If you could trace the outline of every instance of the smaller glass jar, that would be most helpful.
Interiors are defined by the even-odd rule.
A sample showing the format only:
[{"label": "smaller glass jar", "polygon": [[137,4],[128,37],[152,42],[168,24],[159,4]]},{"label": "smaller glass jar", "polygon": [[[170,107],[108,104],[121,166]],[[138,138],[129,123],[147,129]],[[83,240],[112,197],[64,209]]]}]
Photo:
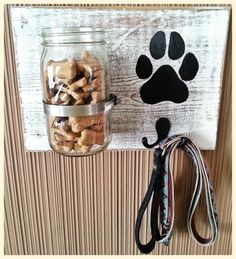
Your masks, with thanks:
[{"label": "smaller glass jar", "polygon": [[53,150],[64,155],[75,156],[81,156],[95,154],[105,149],[111,141],[110,118],[110,111],[114,104],[114,98],[110,98],[109,89],[108,60],[104,38],[104,31],[98,28],[80,28],[71,27],[67,28],[44,28],[42,31],[43,43],[43,50],[41,58],[41,79],[43,87],[44,97],[43,101],[47,124],[49,143]]}]

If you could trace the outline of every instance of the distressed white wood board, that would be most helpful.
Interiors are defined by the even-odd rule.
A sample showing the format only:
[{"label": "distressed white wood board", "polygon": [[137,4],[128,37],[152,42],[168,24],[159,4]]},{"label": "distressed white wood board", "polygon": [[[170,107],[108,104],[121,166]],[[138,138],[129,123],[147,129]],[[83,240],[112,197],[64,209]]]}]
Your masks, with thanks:
[{"label": "distressed white wood board", "polygon": [[[150,143],[156,141],[155,122],[159,117],[167,117],[171,123],[170,135],[175,134],[183,134],[189,137],[198,144],[201,149],[209,150],[215,148],[217,132],[217,128],[224,61],[230,12],[228,7],[206,8],[137,10],[127,9],[107,9],[78,7],[72,8],[47,8],[25,7],[11,7],[11,14],[17,69],[18,82],[21,100],[24,125],[24,139],[27,150],[34,151],[50,150],[47,138],[42,102],[42,92],[40,80],[40,57],[42,49],[40,32],[42,27],[81,26],[85,27],[92,26],[103,27],[107,31],[106,38],[109,59],[111,83],[110,90],[122,99],[122,103],[116,107],[112,113],[112,123],[113,139],[108,149],[144,149],[141,141],[143,136],[147,136]],[[170,31],[178,31],[184,39],[186,52],[193,52],[199,61],[199,71],[193,81],[187,82],[189,97],[185,103],[177,104],[167,101],[152,105],[144,104],[133,101],[130,96],[135,93],[139,97],[139,89],[145,81],[138,78],[135,72],[135,68],[138,57],[143,53],[149,57],[154,67],[154,71],[163,64],[170,64],[177,72],[184,57],[176,61],[169,60],[167,54],[160,60],[152,60],[149,51],[149,44],[151,37],[159,30],[165,31],[167,38],[167,48]]]}]

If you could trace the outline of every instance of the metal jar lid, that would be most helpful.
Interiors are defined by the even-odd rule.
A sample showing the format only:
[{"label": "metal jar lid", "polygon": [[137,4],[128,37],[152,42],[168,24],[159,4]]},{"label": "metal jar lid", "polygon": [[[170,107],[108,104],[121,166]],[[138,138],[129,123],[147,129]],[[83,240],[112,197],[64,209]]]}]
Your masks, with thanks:
[{"label": "metal jar lid", "polygon": [[42,28],[42,32],[41,37],[42,35],[43,40],[42,44],[45,45],[68,44],[81,43],[104,43],[105,33],[104,29],[95,27],[64,27],[58,28],[49,27],[45,28]]}]

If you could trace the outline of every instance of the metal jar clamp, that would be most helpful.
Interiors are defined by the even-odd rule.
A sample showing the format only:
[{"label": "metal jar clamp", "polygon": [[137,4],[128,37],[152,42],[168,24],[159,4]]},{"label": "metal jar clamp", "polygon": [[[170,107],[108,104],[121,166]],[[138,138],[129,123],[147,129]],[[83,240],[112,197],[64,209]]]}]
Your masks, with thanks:
[{"label": "metal jar clamp", "polygon": [[44,113],[51,116],[59,116],[63,117],[72,116],[87,116],[94,115],[105,112],[110,111],[116,104],[120,103],[120,99],[115,95],[111,93],[110,97],[102,102],[94,104],[84,105],[80,105],[76,106],[72,105],[57,105],[49,104],[43,101],[44,109]]}]

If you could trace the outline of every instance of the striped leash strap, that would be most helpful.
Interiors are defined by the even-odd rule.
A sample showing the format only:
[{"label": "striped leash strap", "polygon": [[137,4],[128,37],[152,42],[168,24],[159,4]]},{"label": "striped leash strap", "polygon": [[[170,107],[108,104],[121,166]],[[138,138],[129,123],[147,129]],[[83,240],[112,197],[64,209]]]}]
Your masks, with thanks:
[{"label": "striped leash strap", "polygon": [[[189,139],[185,137],[177,135],[172,137],[167,138],[160,142],[154,153],[154,158],[152,174],[148,189],[138,212],[135,228],[135,238],[137,246],[142,253],[149,253],[154,249],[156,241],[165,245],[168,245],[171,238],[174,221],[174,189],[172,169],[174,151],[178,148],[183,149],[193,159],[196,169],[196,178],[195,185],[188,213],[187,228],[191,237],[201,245],[211,245],[216,240],[218,232],[218,221],[216,212],[212,185],[210,183],[208,174],[199,148]],[[204,238],[199,235],[196,229],[194,216],[202,191],[203,183],[204,187],[207,209],[207,213],[211,229],[211,238]],[[151,207],[151,240],[146,244],[142,244],[139,237],[142,218],[152,196],[153,196]],[[157,221],[159,209],[160,209],[159,218],[159,223],[161,231],[161,235]]]}]

